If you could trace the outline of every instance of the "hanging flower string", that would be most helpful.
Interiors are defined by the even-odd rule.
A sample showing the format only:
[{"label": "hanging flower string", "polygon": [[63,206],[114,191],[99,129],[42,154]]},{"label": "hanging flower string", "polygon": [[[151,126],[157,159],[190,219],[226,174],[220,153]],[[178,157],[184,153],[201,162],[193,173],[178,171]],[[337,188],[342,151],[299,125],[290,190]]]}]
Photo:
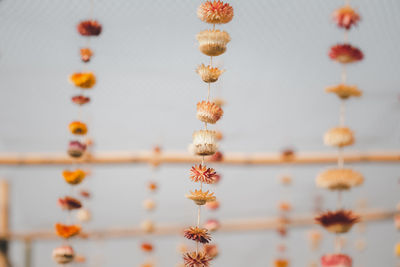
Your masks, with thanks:
[{"label": "hanging flower string", "polygon": [[213,184],[217,176],[214,169],[210,168],[205,165],[205,156],[209,156],[214,155],[217,151],[217,139],[216,132],[208,129],[208,124],[214,124],[223,116],[223,111],[221,107],[215,103],[210,101],[211,93],[211,84],[216,82],[224,71],[213,66],[213,57],[222,55],[226,50],[230,37],[227,32],[215,29],[215,24],[225,24],[231,21],[233,17],[233,9],[229,4],[214,0],[204,2],[198,7],[197,14],[200,19],[205,22],[213,25],[212,29],[202,31],[196,36],[199,43],[199,50],[205,55],[210,57],[209,65],[202,64],[197,68],[197,72],[201,78],[207,85],[207,95],[206,100],[202,101],[197,104],[197,118],[204,123],[204,129],[197,131],[193,135],[193,141],[191,145],[191,150],[197,155],[202,157],[201,164],[193,166],[190,171],[190,179],[200,184],[199,188],[192,191],[186,197],[192,200],[198,205],[196,226],[189,227],[184,232],[184,236],[188,239],[196,242],[196,251],[186,252],[183,256],[185,267],[210,267],[211,255],[205,251],[203,244],[207,244],[211,241],[211,237],[207,228],[200,228],[201,218],[201,206],[216,200],[214,193],[204,189],[203,184]]},{"label": "hanging flower string", "polygon": [[[158,183],[156,179],[159,165],[159,161],[158,159],[162,149],[158,146],[153,147],[153,159],[151,162],[152,172],[152,176],[147,183],[147,190],[149,194],[143,202],[143,207],[147,212],[149,217],[154,211],[157,207],[156,201],[154,199],[154,195],[157,191],[159,187]],[[148,229],[143,229],[145,233],[145,240],[142,241],[140,245],[140,249],[146,254],[147,258],[141,267],[154,267],[156,264],[154,256],[155,247],[153,241],[149,235],[154,229],[154,226]],[[146,226],[146,223],[154,224],[152,220],[148,218],[142,224]]]},{"label": "hanging flower string", "polygon": [[[96,83],[96,77],[91,71],[75,72],[68,79],[76,88],[80,89],[80,93],[71,97],[71,101],[79,107],[78,120],[74,121],[69,124],[68,128],[74,139],[70,141],[67,150],[67,154],[75,161],[72,165],[72,170],[63,170],[62,175],[66,183],[71,186],[70,195],[58,198],[58,204],[61,209],[67,211],[68,215],[66,223],[55,223],[55,233],[64,240],[63,245],[54,249],[52,255],[55,262],[59,264],[68,264],[74,261],[84,261],[84,257],[77,256],[70,243],[70,239],[81,234],[81,226],[73,222],[71,212],[78,211],[78,218],[81,217],[82,221],[86,221],[90,218],[90,214],[84,212],[82,201],[77,197],[89,198],[91,194],[87,191],[78,193],[74,197],[75,192],[74,188],[83,182],[88,173],[82,168],[80,159],[86,155],[88,143],[86,137],[88,130],[87,124],[81,121],[82,114],[81,108],[90,102],[90,98],[84,95],[84,92],[93,88]],[[101,32],[101,25],[96,21],[89,19],[89,20],[80,22],[77,26],[78,33],[85,37],[98,36]],[[93,54],[92,50],[88,46],[80,50],[82,62],[87,63]],[[91,0],[90,17],[92,17],[93,4],[93,0]]]},{"label": "hanging flower string", "polygon": [[316,222],[322,226],[328,231],[336,235],[336,253],[324,255],[321,259],[321,266],[352,266],[352,260],[350,256],[341,253],[342,249],[339,234],[347,233],[352,227],[356,223],[360,221],[360,217],[349,210],[344,210],[342,202],[342,192],[363,184],[364,179],[362,174],[350,168],[345,168],[344,163],[343,148],[354,144],[355,140],[354,133],[350,128],[345,126],[345,102],[352,97],[359,97],[363,94],[356,85],[347,85],[347,74],[346,65],[361,61],[364,57],[363,52],[358,48],[348,43],[348,33],[353,27],[357,26],[360,20],[360,16],[350,5],[348,0],[346,0],[345,5],[337,10],[333,13],[333,19],[339,28],[344,29],[344,42],[331,47],[329,57],[340,64],[342,68],[341,79],[341,83],[337,85],[331,86],[326,88],[326,93],[335,93],[341,102],[340,106],[339,125],[327,131],[324,136],[324,144],[330,146],[338,148],[338,158],[337,167],[328,169],[324,171],[317,176],[316,183],[318,187],[338,192],[337,210],[324,212],[316,217]]}]

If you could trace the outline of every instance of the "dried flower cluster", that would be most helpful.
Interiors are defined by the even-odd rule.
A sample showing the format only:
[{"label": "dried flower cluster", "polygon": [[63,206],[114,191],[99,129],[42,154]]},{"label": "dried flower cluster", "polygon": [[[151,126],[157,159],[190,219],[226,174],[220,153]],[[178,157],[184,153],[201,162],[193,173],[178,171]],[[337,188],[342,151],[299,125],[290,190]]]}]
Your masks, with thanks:
[{"label": "dried flower cluster", "polygon": [[76,185],[82,182],[84,179],[86,175],[86,174],[83,170],[79,169],[73,170],[75,171],[64,170],[62,174],[66,182],[71,185]]},{"label": "dried flower cluster", "polygon": [[73,248],[70,246],[60,246],[62,247],[58,247],[53,250],[52,255],[54,261],[59,264],[67,264],[72,262],[73,260],[74,262],[75,254]]},{"label": "dried flower cluster", "polygon": [[192,200],[194,201],[196,205],[204,205],[208,202],[215,201],[216,197],[215,198],[214,193],[210,193],[209,191],[202,191],[201,189],[199,190],[194,190],[194,192],[190,191],[190,194],[186,195],[187,198]]},{"label": "dried flower cluster", "polygon": [[77,135],[84,135],[86,134],[88,130],[86,124],[79,121],[74,121],[69,124],[69,129],[72,134]]},{"label": "dried flower cluster", "polygon": [[81,48],[80,50],[81,60],[86,63],[90,61],[90,60],[93,55],[93,51],[89,48]]},{"label": "dried flower cluster", "polygon": [[324,136],[324,141],[325,145],[337,147],[342,147],[349,146],[353,144],[355,140],[353,132],[347,127],[335,127],[326,132]]},{"label": "dried flower cluster", "polygon": [[189,227],[189,228],[184,230],[184,237],[191,240],[199,242],[205,244],[205,243],[209,243],[211,241],[211,237],[209,234],[207,229],[205,228],[200,228],[196,226],[197,227]]},{"label": "dried flower cluster", "polygon": [[197,104],[197,118],[201,121],[207,123],[214,124],[222,117],[223,113],[223,112],[222,108],[215,104],[215,103],[207,101],[202,101]]},{"label": "dried flower cluster", "polygon": [[362,91],[359,90],[357,86],[352,86],[344,84],[339,84],[339,85],[327,87],[325,90],[326,92],[330,93],[334,93],[340,98],[344,100],[349,98],[352,97],[359,97],[362,95]]},{"label": "dried flower cluster", "polygon": [[86,21],[82,21],[77,25],[77,29],[80,35],[85,36],[97,36],[101,34],[102,28],[101,24],[98,22],[94,20],[84,20]]},{"label": "dried flower cluster", "polygon": [[208,255],[203,252],[199,252],[193,251],[195,252],[191,252],[185,253],[183,257],[184,261],[186,267],[209,267],[210,265],[210,263],[209,263],[211,259]]},{"label": "dried flower cluster", "polygon": [[215,131],[207,130],[201,130],[193,133],[193,138],[192,149],[194,153],[198,155],[203,156],[213,155],[218,149],[217,143],[216,140]]},{"label": "dried flower cluster", "polygon": [[204,82],[209,83],[213,83],[217,81],[219,77],[224,71],[216,67],[211,67],[210,65],[206,66],[203,64],[199,66],[196,71]]},{"label": "dried flower cluster", "polygon": [[330,267],[334,266],[347,267],[352,267],[352,260],[350,256],[343,254],[328,254],[321,257],[321,267]]},{"label": "dried flower cluster", "polygon": [[91,72],[83,72],[79,73],[74,73],[70,76],[69,81],[77,87],[78,87],[82,89],[91,89],[96,83],[96,79],[95,75]]},{"label": "dried flower cluster", "polygon": [[360,20],[360,16],[350,5],[346,5],[334,11],[333,16],[334,21],[335,21],[338,26],[347,30],[349,30],[352,26],[356,26],[357,24]]},{"label": "dried flower cluster", "polygon": [[231,40],[229,35],[227,32],[218,30],[203,30],[205,31],[201,31],[197,36],[197,39],[199,43],[199,48],[201,52],[208,56],[218,56],[223,54],[226,50],[226,46],[230,41]]},{"label": "dried flower cluster", "polygon": [[217,178],[217,174],[215,170],[213,168],[209,168],[205,165],[199,164],[200,165],[195,165],[191,167],[190,174],[190,179],[194,182],[199,182],[209,184],[213,184]]},{"label": "dried flower cluster", "polygon": [[213,0],[215,1],[207,1],[199,6],[197,13],[198,17],[203,21],[210,24],[224,24],[229,22],[233,19],[234,13],[233,8],[227,3],[223,3],[222,1],[218,0],[219,1]]},{"label": "dried flower cluster", "polygon": [[86,144],[79,142],[81,141],[76,140],[74,141],[70,141],[67,152],[68,152],[69,155],[74,158],[78,158],[82,156],[85,152],[87,147]]},{"label": "dried flower cluster", "polygon": [[56,223],[55,226],[56,234],[61,237],[65,239],[66,239],[70,238],[79,234],[81,230],[81,227],[78,225],[65,225],[60,223]]},{"label": "dried flower cluster", "polygon": [[361,50],[349,44],[338,44],[333,46],[332,46],[329,53],[329,57],[333,60],[343,64],[346,64],[355,62],[360,61],[362,60],[364,56]]},{"label": "dried flower cluster", "polygon": [[337,211],[328,211],[323,213],[315,218],[316,222],[322,226],[327,230],[330,232],[335,233],[345,233],[349,231],[354,224],[360,221],[360,217],[349,210],[339,210]]},{"label": "dried flower cluster", "polygon": [[351,169],[345,168],[332,168],[324,171],[317,176],[316,183],[318,187],[327,189],[332,190],[348,190],[354,187],[361,185],[364,181],[363,175],[360,173]]}]

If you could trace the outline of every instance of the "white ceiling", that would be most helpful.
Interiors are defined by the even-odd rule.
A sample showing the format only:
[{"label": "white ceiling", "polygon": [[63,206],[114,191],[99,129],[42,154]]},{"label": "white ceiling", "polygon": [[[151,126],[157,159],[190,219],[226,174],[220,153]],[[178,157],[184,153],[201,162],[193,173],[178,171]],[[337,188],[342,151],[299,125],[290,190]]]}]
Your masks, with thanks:
[{"label": "white ceiling", "polygon": [[[303,151],[329,151],[322,143],[322,133],[338,122],[338,101],[334,96],[325,94],[324,87],[339,82],[339,66],[329,60],[327,54],[329,47],[342,39],[342,33],[330,20],[330,13],[344,2],[337,0],[250,0],[244,1],[230,0],[235,9],[235,20],[223,27],[233,37],[227,52],[216,61],[226,69],[213,95],[219,94],[226,99],[225,117],[218,126],[227,136],[221,147],[226,151],[277,151],[289,144]],[[190,141],[192,131],[201,127],[195,116],[195,104],[205,96],[207,90],[193,69],[208,59],[197,50],[195,34],[208,27],[196,17],[196,9],[201,1],[165,0],[144,1],[120,0],[111,1],[95,0],[94,15],[105,25],[101,37],[91,42],[96,54],[88,68],[98,75],[98,84],[91,93],[93,102],[83,110],[98,150],[132,150],[147,149],[160,142],[165,149],[184,150]],[[78,48],[86,42],[76,33],[75,24],[88,16],[89,1],[74,0],[42,1],[1,0],[0,8],[0,151],[5,152],[64,151],[70,137],[67,130],[68,123],[77,117],[77,110],[68,99],[77,91],[68,82],[68,74],[84,69],[78,58]],[[398,94],[400,61],[398,29],[400,24],[400,2],[396,0],[355,0],[351,2],[360,12],[363,19],[360,26],[350,32],[350,41],[363,50],[366,60],[349,68],[349,82],[356,84],[365,92],[363,98],[349,101],[347,121],[357,134],[357,143],[351,150],[398,149],[400,130],[398,116],[400,109]],[[12,182],[12,226],[14,230],[43,229],[52,227],[53,223],[65,217],[55,204],[58,196],[69,191],[60,176],[61,167],[2,167],[0,174]],[[94,168],[94,176],[89,183],[95,195],[91,205],[95,218],[90,228],[137,225],[145,215],[141,208],[145,181],[151,174],[147,166],[106,166]],[[283,171],[281,167],[218,167],[225,176],[216,193],[224,204],[218,214],[220,220],[274,215],[276,203],[283,196],[276,178]],[[275,255],[276,233],[218,234],[216,238],[223,253],[213,266],[268,266]],[[160,169],[159,177],[162,187],[158,195],[160,206],[155,216],[158,221],[190,224],[194,218],[193,207],[183,196],[193,185],[187,179],[188,166],[167,166]],[[360,198],[367,197],[371,207],[391,209],[397,204],[399,189],[397,179],[400,167],[393,164],[361,164],[356,167],[366,175],[366,185],[345,196],[348,208]],[[358,266],[394,266],[392,248],[397,238],[391,222],[370,225],[368,231],[369,247],[365,255],[358,255],[352,250]],[[326,166],[298,166],[291,170],[296,179],[289,195],[298,213],[311,211],[316,193],[324,194],[326,207],[333,207],[334,195],[315,189],[314,176]],[[142,257],[135,240],[120,240],[98,244],[79,242],[83,250],[104,254],[105,262],[102,266],[124,266],[140,264]],[[304,266],[312,256],[304,245],[304,228],[290,235],[290,255],[296,266]],[[157,239],[160,266],[173,266],[180,259],[175,249],[181,237]],[[58,242],[35,243],[34,266],[54,266],[50,257],[51,250]],[[23,266],[22,247],[15,243],[12,252],[15,266]],[[332,247],[331,237],[324,242],[324,252],[329,252]]]}]

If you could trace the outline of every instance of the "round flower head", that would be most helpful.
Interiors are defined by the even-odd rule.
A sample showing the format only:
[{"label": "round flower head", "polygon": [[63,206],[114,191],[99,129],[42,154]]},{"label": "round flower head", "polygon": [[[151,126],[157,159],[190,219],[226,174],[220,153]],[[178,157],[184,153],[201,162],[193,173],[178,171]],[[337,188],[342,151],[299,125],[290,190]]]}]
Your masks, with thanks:
[{"label": "round flower head", "polygon": [[210,265],[211,258],[203,252],[199,252],[195,251],[194,252],[190,252],[186,253],[183,255],[184,263],[186,267],[209,267]]},{"label": "round flower head", "polygon": [[83,170],[79,169],[77,169],[74,171],[64,170],[63,173],[62,172],[64,178],[67,183],[72,185],[76,185],[82,182],[84,179],[86,175],[86,174]]},{"label": "round flower head", "polygon": [[94,20],[85,20],[87,21],[82,21],[77,25],[77,29],[80,35],[85,36],[96,36],[100,35],[101,31],[102,31],[102,27],[100,23]]},{"label": "round flower head", "polygon": [[343,254],[327,254],[321,257],[321,267],[334,267],[338,266],[343,267],[352,267],[352,260],[350,256]]},{"label": "round flower head", "polygon": [[220,228],[220,224],[218,220],[212,219],[210,219],[205,222],[204,227],[210,231],[215,231],[219,229]]},{"label": "round flower head", "polygon": [[197,104],[197,118],[201,121],[207,123],[214,124],[222,117],[223,113],[223,111],[219,106],[212,102],[206,101],[202,101]]},{"label": "round flower head", "polygon": [[289,261],[286,259],[277,259],[275,260],[274,261],[274,267],[288,267],[289,265]]},{"label": "round flower head", "polygon": [[61,208],[65,210],[71,210],[80,209],[82,206],[81,202],[77,199],[72,197],[66,196],[66,197],[58,199],[58,203]]},{"label": "round flower head", "polygon": [[152,199],[148,199],[144,200],[143,204],[143,208],[146,210],[151,211],[155,209],[156,207],[156,202]]},{"label": "round flower head", "polygon": [[198,7],[197,14],[200,19],[205,22],[211,24],[225,24],[229,22],[233,19],[234,13],[233,8],[227,3],[225,3],[219,0],[218,1],[214,0],[215,1],[207,1],[202,4]]},{"label": "round flower head", "polygon": [[89,222],[91,220],[92,216],[90,211],[86,209],[82,209],[78,210],[78,211],[76,215],[76,219],[77,217],[78,221],[83,222]]},{"label": "round flower head", "polygon": [[210,257],[212,259],[216,258],[217,257],[219,253],[219,249],[218,249],[217,245],[213,244],[205,244],[203,247],[203,249],[204,253]]},{"label": "round flower head", "polygon": [[351,169],[344,168],[338,169],[340,168],[331,168],[333,169],[328,169],[324,171],[317,176],[316,183],[318,187],[331,190],[348,190],[353,187],[361,185],[363,183],[364,179],[362,174],[358,172]]},{"label": "round flower head", "polygon": [[352,86],[344,84],[339,84],[339,85],[327,87],[325,90],[328,93],[334,93],[340,98],[344,100],[349,98],[352,97],[359,97],[362,95],[362,91],[359,90],[357,86]]},{"label": "round flower head", "polygon": [[86,63],[87,61],[88,63],[93,55],[93,53],[91,49],[89,48],[81,48],[80,50],[81,60]]},{"label": "round flower head", "polygon": [[66,239],[70,238],[79,234],[81,230],[81,227],[78,225],[66,225],[59,223],[58,222],[55,226],[56,234],[61,237]]},{"label": "round flower head", "polygon": [[150,243],[144,242],[142,243],[141,243],[140,247],[142,251],[147,252],[152,252],[154,250],[154,246]]},{"label": "round flower head", "polygon": [[191,147],[194,153],[198,155],[203,156],[212,155],[217,151],[218,147],[216,142],[215,131],[205,130],[202,130],[194,132],[193,137],[193,142]]},{"label": "round flower head", "polygon": [[68,148],[68,152],[69,156],[76,158],[78,158],[82,156],[85,153],[86,149],[86,144],[82,143],[79,141],[70,141]]},{"label": "round flower head", "polygon": [[86,97],[82,95],[76,95],[75,97],[74,95],[71,99],[73,103],[81,106],[90,102],[90,98],[88,97]]},{"label": "round flower head", "polygon": [[193,165],[190,171],[190,179],[194,182],[199,182],[209,184],[213,184],[216,179],[217,174],[213,168],[209,168],[206,166],[201,164],[199,165]]},{"label": "round flower head", "polygon": [[216,199],[217,198],[213,195],[215,194],[208,191],[203,192],[200,188],[200,190],[195,190],[193,193],[191,190],[190,194],[186,195],[187,198],[192,200],[198,205],[204,205],[208,202],[215,201]]},{"label": "round flower head", "polygon": [[339,45],[332,46],[329,53],[329,57],[333,60],[343,64],[351,63],[355,62],[360,61],[364,58],[363,54],[361,50],[348,44],[337,44]]},{"label": "round flower head", "polygon": [[202,31],[198,34],[197,35],[197,39],[199,43],[199,48],[202,53],[208,56],[218,56],[222,54],[226,51],[226,46],[230,41],[231,40],[229,35],[227,32],[218,30],[204,30],[206,31]]},{"label": "round flower head", "polygon": [[209,243],[211,241],[211,237],[209,234],[207,229],[205,228],[194,227],[190,227],[184,230],[184,237],[191,240],[205,244],[205,243]]},{"label": "round flower head", "polygon": [[349,146],[353,144],[355,140],[353,132],[348,128],[346,127],[335,127],[326,132],[324,136],[324,141],[325,145],[337,147],[340,147]]},{"label": "round flower head", "polygon": [[84,72],[80,73],[73,73],[69,78],[70,82],[76,86],[82,89],[89,89],[93,87],[96,83],[96,79],[95,75],[91,72]]},{"label": "round flower head", "polygon": [[328,211],[320,215],[315,218],[316,223],[317,223],[324,227],[327,231],[338,234],[339,233],[345,233],[349,231],[355,223],[360,222],[360,217],[351,211],[347,210],[339,210],[337,211]]},{"label": "round flower head", "polygon": [[334,11],[333,15],[333,19],[339,27],[348,30],[353,26],[356,26],[360,20],[360,16],[350,5],[346,5]]},{"label": "round flower head", "polygon": [[144,232],[149,233],[150,233],[154,232],[155,228],[155,226],[153,222],[154,221],[148,220],[146,220],[141,223],[141,228]]},{"label": "round flower head", "polygon": [[66,264],[70,263],[74,260],[75,254],[73,248],[70,246],[60,246],[62,247],[58,247],[53,250],[52,255],[53,260],[58,264]]},{"label": "round flower head", "polygon": [[219,77],[224,71],[225,70],[221,70],[215,67],[216,68],[211,67],[210,65],[206,66],[203,64],[199,66],[196,71],[200,76],[203,81],[207,83],[213,83],[217,81]]},{"label": "round flower head", "polygon": [[88,130],[86,124],[78,121],[74,121],[69,124],[69,129],[72,134],[77,135],[84,135],[86,134]]}]

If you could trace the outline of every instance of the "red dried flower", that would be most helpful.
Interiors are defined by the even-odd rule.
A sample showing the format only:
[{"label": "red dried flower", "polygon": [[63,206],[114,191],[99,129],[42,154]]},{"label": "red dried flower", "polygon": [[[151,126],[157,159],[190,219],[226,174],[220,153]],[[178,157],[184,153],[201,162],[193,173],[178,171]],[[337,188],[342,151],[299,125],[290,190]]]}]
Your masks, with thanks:
[{"label": "red dried flower", "polygon": [[205,243],[209,243],[211,241],[211,237],[208,233],[208,230],[204,228],[200,228],[196,226],[197,227],[191,227],[189,228],[184,230],[184,237],[188,239],[192,240],[205,244]]},{"label": "red dried flower", "polygon": [[207,166],[201,164],[199,165],[193,165],[190,171],[190,179],[195,182],[199,182],[209,184],[213,184],[216,179],[217,174],[213,168],[207,168]]},{"label": "red dried flower", "polygon": [[349,231],[354,224],[360,221],[360,217],[349,210],[339,210],[337,211],[328,211],[320,215],[315,218],[315,221],[329,231],[335,233],[344,233]]},{"label": "red dried flower", "polygon": [[360,16],[351,6],[347,5],[346,5],[334,11],[333,15],[333,19],[339,27],[344,28],[348,30],[354,25],[355,27],[360,20]]},{"label": "red dried flower", "polygon": [[199,18],[203,21],[207,23],[214,24],[224,24],[230,22],[233,18],[234,14],[233,9],[228,3],[223,3],[222,1],[218,0],[219,1],[213,0],[215,1],[208,1],[200,5],[197,11],[197,14]]},{"label": "red dried flower", "polygon": [[143,242],[141,245],[141,249],[146,252],[152,252],[154,249],[153,245],[149,243]]},{"label": "red dried flower", "polygon": [[331,47],[329,54],[329,56],[331,59],[343,64],[351,63],[355,62],[360,61],[362,60],[364,56],[361,50],[349,44],[338,44],[336,45]]},{"label": "red dried flower", "polygon": [[210,265],[211,258],[203,252],[199,252],[193,251],[195,252],[190,252],[186,253],[183,255],[184,263],[186,267],[209,267]]},{"label": "red dried flower", "polygon": [[102,31],[102,27],[100,23],[94,20],[85,20],[87,21],[82,21],[77,25],[77,29],[80,35],[81,34],[83,36],[96,36],[100,35],[101,31]]},{"label": "red dried flower", "polygon": [[348,266],[352,266],[352,260],[350,256],[343,254],[327,254],[321,257],[321,265],[322,267],[335,266],[342,266],[346,267]]},{"label": "red dried flower", "polygon": [[72,102],[78,105],[82,105],[86,104],[90,102],[90,98],[83,95],[76,95],[71,98]]},{"label": "red dried flower", "polygon": [[63,209],[68,210],[80,209],[82,206],[81,202],[79,200],[72,197],[67,196],[63,198],[59,198],[58,201],[59,206]]}]

